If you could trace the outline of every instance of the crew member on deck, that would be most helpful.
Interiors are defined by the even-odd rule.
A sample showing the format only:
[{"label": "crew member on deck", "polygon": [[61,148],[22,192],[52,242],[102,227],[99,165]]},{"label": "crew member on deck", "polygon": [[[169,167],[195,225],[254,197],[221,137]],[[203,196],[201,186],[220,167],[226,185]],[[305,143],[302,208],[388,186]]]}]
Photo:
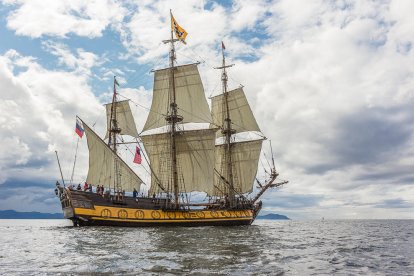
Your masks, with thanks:
[{"label": "crew member on deck", "polygon": [[138,192],[134,187],[133,194],[133,198],[136,198],[138,194]]},{"label": "crew member on deck", "polygon": [[77,187],[77,190],[80,191],[82,190],[80,182]]},{"label": "crew member on deck", "polygon": [[84,184],[84,191],[85,193],[88,189],[88,184],[86,181]]}]

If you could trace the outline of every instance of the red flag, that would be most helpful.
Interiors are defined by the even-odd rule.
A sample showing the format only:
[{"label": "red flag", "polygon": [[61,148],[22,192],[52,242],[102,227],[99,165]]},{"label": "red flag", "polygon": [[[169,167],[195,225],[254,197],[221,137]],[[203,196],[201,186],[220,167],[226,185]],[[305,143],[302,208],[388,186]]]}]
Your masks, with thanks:
[{"label": "red flag", "polygon": [[77,119],[76,122],[76,127],[75,132],[80,136],[78,137],[82,138],[84,133],[84,129],[82,128],[81,124]]},{"label": "red flag", "polygon": [[222,40],[222,49],[226,49],[224,44]]},{"label": "red flag", "polygon": [[136,150],[135,156],[133,162],[139,164],[141,164],[141,160],[142,161],[139,147],[137,145]]}]

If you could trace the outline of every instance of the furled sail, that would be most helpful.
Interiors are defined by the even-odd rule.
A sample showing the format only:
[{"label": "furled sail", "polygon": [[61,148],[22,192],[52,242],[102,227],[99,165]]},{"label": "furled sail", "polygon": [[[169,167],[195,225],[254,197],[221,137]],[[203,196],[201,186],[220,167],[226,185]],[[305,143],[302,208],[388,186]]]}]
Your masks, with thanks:
[{"label": "furled sail", "polygon": [[[200,75],[198,71],[197,64],[188,64],[190,65],[176,66],[174,72],[174,81],[176,98],[176,102],[178,109],[178,115],[183,117],[183,123],[211,123],[212,121],[208,104],[204,93],[204,89],[202,84]],[[168,112],[172,90],[171,87],[172,85],[170,68],[155,71],[154,78],[153,98],[150,112],[144,127],[142,131],[162,127],[167,125],[165,118]]]},{"label": "furled sail", "polygon": [[[126,101],[119,101],[115,103],[116,105],[116,117],[118,127],[121,129],[120,135],[129,135],[138,138],[138,134],[135,123],[129,104],[129,100],[124,100]],[[109,130],[110,125],[111,113],[112,103],[106,105],[107,123],[107,129]],[[109,131],[107,131],[106,134],[105,139],[109,137]]]},{"label": "furled sail", "polygon": [[[234,188],[237,193],[248,193],[252,191],[253,184],[257,173],[257,169],[263,140],[253,140],[255,141],[240,142],[231,144],[231,154],[233,173],[233,182]],[[227,174],[227,167],[225,154],[226,144],[216,145],[215,150],[215,168],[220,174],[220,175],[225,177]],[[220,176],[215,175],[214,182],[216,189],[222,187],[227,187]],[[216,190],[213,195],[219,195],[220,193]]]},{"label": "furled sail", "polygon": [[[250,131],[261,131],[258,125],[242,88],[238,88],[228,92],[227,95],[230,117],[232,123],[231,128],[237,132],[235,133]],[[213,123],[218,126],[223,126],[226,115],[225,96],[223,93],[212,98],[212,113]],[[224,135],[220,131],[216,133],[218,138]]]},{"label": "furled sail", "polygon": [[[213,190],[214,154],[215,146],[215,133],[216,129],[204,129],[202,130],[197,130],[178,132],[176,134],[177,166],[180,192],[202,191],[211,194]],[[147,153],[148,153],[152,170],[154,174],[151,178],[151,185],[150,194],[156,193],[158,190],[157,180],[161,183],[163,187],[171,187],[173,177],[171,167],[171,154],[170,133],[163,133],[144,136],[141,136]]]},{"label": "furled sail", "polygon": [[83,124],[87,138],[87,142],[89,150],[89,168],[86,182],[95,185],[103,185],[107,187],[113,187],[116,175],[115,170],[115,162],[118,162],[118,170],[120,183],[125,191],[132,191],[135,187],[138,191],[142,182],[143,182],[135,173],[118,155],[114,153],[102,139],[91,129],[84,123]]}]

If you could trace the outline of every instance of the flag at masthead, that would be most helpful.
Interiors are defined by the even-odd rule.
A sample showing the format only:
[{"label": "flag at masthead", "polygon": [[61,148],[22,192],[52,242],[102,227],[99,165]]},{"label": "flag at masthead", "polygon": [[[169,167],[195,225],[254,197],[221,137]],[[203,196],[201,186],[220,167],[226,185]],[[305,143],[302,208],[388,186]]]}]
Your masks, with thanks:
[{"label": "flag at masthead", "polygon": [[186,44],[185,40],[188,34],[176,21],[174,17],[170,11],[171,15],[171,28],[172,30],[175,34],[177,39]]}]

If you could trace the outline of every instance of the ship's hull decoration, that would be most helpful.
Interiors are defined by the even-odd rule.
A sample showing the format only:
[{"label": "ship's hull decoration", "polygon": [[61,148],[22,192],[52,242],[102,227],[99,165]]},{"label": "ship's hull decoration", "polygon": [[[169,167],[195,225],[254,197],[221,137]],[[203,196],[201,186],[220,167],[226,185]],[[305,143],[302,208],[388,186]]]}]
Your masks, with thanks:
[{"label": "ship's hull decoration", "polygon": [[229,226],[248,225],[252,224],[260,209],[259,205],[255,209],[241,208],[236,210],[223,208],[219,209],[198,209],[176,210],[163,210],[160,206],[161,202],[157,199],[137,197],[139,198],[125,197],[125,204],[114,204],[109,200],[103,198],[99,195],[87,192],[65,190],[64,195],[61,200],[64,217],[73,221],[76,226],[115,226],[138,227],[175,226]]}]

